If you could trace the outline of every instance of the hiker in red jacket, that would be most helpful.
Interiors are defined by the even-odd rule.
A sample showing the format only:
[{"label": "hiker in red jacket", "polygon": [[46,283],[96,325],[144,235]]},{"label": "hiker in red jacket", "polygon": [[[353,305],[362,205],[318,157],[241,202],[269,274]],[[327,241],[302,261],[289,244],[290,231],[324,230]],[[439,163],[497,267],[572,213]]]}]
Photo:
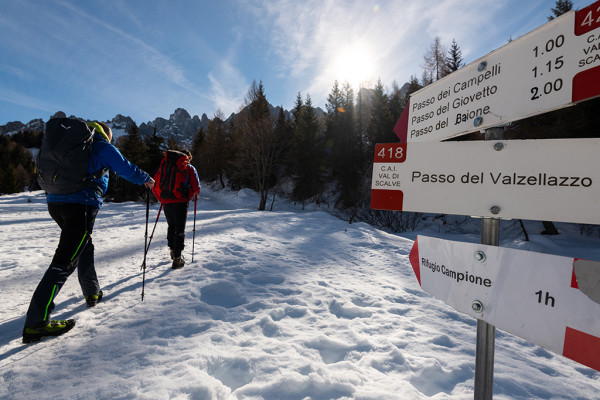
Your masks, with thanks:
[{"label": "hiker in red jacket", "polygon": [[196,170],[190,163],[192,158],[190,152],[186,150],[178,151],[168,149],[154,177],[156,183],[152,190],[154,194],[163,206],[168,225],[167,238],[171,256],[173,269],[183,268],[185,262],[182,252],[184,248],[186,222],[189,202],[192,198],[200,193],[200,184]]}]

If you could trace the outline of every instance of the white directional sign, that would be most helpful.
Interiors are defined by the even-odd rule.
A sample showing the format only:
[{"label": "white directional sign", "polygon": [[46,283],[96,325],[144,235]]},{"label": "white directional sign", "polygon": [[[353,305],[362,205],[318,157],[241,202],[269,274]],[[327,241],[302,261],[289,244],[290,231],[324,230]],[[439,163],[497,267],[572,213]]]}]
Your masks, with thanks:
[{"label": "white directional sign", "polygon": [[555,221],[577,223],[600,224],[600,139],[548,139],[542,140],[488,141],[376,144],[372,178],[371,209],[441,213],[475,216]]},{"label": "white directional sign", "polygon": [[[600,305],[578,288],[579,275],[575,275],[574,264],[579,260],[571,258],[478,244],[448,241],[418,235],[409,257],[416,276],[422,289],[443,301],[458,311],[467,314],[596,370],[600,371]],[[600,263],[589,261],[596,269],[600,268]]]},{"label": "white directional sign", "polygon": [[471,63],[457,71],[413,94],[394,130],[402,142],[438,141],[550,111],[600,95],[600,0],[588,7],[576,12],[569,12],[491,53]]}]

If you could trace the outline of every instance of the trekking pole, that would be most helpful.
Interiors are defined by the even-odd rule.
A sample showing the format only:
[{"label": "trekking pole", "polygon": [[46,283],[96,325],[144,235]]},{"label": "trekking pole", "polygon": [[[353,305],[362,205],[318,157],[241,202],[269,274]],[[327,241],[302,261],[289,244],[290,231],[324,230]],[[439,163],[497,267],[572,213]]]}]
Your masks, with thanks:
[{"label": "trekking pole", "polygon": [[142,287],[141,300],[143,303],[144,295],[145,281],[146,259],[148,247],[148,225],[149,219],[150,197],[150,189],[146,187],[146,216],[145,237],[144,256],[142,265],[143,271],[143,278]]},{"label": "trekking pole", "polygon": [[196,211],[197,199],[197,195],[195,195],[194,198],[194,217],[193,232],[193,236],[192,255],[191,262],[193,262],[194,252],[195,237],[196,225]]},{"label": "trekking pole", "polygon": [[161,203],[155,222],[153,229],[151,234],[145,251],[147,252],[149,249],[151,241],[152,241],[153,235],[155,231],[156,226],[159,219],[160,214],[162,209],[162,203]]}]

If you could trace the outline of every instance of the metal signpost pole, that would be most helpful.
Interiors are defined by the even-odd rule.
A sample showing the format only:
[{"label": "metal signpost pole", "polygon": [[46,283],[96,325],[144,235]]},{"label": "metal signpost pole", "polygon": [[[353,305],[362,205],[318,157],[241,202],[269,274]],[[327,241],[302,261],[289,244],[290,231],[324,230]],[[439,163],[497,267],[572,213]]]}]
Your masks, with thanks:
[{"label": "metal signpost pole", "polygon": [[[493,396],[493,376],[494,364],[495,342],[495,326],[488,323],[478,318],[477,326],[476,361],[475,369],[474,396],[474,400],[491,400]],[[484,218],[482,218],[481,244],[499,246],[499,218]],[[491,128],[486,130],[485,137],[486,140],[502,140],[504,135],[504,128]]]},{"label": "metal signpost pole", "polygon": [[[476,349],[474,395],[474,400],[491,400],[493,396],[493,377],[494,363],[495,341],[495,326],[479,319],[477,321],[477,336]],[[482,228],[481,243],[485,244],[498,246],[499,222],[499,218],[482,218]]]}]

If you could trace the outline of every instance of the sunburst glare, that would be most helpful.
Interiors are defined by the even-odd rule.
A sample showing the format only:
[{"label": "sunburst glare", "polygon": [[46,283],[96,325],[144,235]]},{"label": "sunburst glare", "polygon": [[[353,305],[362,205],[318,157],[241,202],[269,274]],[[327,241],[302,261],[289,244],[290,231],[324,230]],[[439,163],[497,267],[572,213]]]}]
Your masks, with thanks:
[{"label": "sunburst glare", "polygon": [[339,82],[348,82],[355,90],[366,82],[370,82],[373,78],[375,71],[375,63],[371,50],[363,43],[355,43],[348,45],[340,46],[339,50],[333,59],[332,64],[332,71],[335,79]]}]

